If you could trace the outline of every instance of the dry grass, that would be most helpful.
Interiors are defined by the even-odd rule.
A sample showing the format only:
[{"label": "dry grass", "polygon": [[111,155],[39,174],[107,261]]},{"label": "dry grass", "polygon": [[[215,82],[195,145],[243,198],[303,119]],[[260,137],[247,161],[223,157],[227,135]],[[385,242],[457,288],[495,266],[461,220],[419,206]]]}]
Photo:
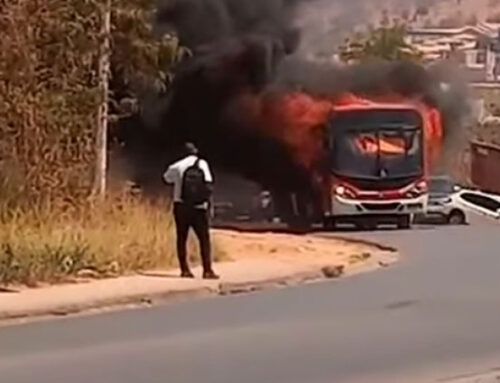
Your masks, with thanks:
[{"label": "dry grass", "polygon": [[[175,230],[169,204],[150,204],[131,197],[117,197],[102,203],[69,209],[40,209],[39,211],[19,212],[11,214],[0,221],[0,285],[14,284],[18,283],[33,286],[41,282],[62,282],[84,273],[100,277],[114,276],[141,270],[176,266],[175,245]],[[192,262],[198,262],[198,247],[192,237],[189,245]],[[214,256],[216,260],[221,258],[222,252],[215,247]]]}]

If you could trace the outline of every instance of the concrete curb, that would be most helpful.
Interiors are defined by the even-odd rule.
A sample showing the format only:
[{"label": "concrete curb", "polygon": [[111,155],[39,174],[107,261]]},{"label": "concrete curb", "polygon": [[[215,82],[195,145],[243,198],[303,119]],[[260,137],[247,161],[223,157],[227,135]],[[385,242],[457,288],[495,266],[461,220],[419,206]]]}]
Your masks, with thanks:
[{"label": "concrete curb", "polygon": [[[71,315],[82,314],[91,311],[109,309],[118,309],[130,306],[153,306],[157,304],[199,298],[245,294],[279,287],[294,286],[310,282],[314,282],[331,279],[336,279],[327,276],[323,270],[324,268],[318,267],[317,269],[301,272],[286,276],[247,282],[235,283],[220,283],[212,287],[202,287],[176,291],[168,290],[163,292],[147,293],[141,293],[125,296],[120,296],[113,299],[97,300],[80,304],[67,304],[39,309],[31,309],[11,311],[0,311],[0,323],[11,322],[26,319],[32,320],[52,317],[61,317]],[[341,274],[336,278],[341,278]]]},{"label": "concrete curb", "polygon": [[21,319],[43,317],[51,317],[64,316],[82,313],[88,311],[107,308],[118,308],[130,305],[152,305],[156,302],[169,301],[173,301],[192,298],[198,298],[217,295],[217,290],[209,287],[199,287],[190,289],[173,291],[169,289],[163,292],[149,293],[139,293],[126,296],[121,296],[111,299],[97,300],[79,304],[70,304],[56,305],[41,309],[33,309],[10,311],[0,311],[0,322]]},{"label": "concrete curb", "polygon": [[218,295],[232,295],[241,294],[264,290],[281,286],[289,286],[298,285],[303,283],[327,279],[321,269],[310,271],[302,272],[283,277],[272,278],[264,280],[238,283],[220,283],[219,288]]}]

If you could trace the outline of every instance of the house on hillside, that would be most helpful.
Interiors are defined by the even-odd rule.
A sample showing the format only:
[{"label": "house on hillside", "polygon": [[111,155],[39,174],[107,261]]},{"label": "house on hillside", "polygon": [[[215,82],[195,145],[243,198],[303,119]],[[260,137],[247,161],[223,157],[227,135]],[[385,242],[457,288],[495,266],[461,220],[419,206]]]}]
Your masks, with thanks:
[{"label": "house on hillside", "polygon": [[[470,85],[472,96],[470,102],[471,110],[470,123],[467,121],[468,134],[489,144],[497,143],[500,136],[500,23],[480,23],[476,25],[457,28],[410,28],[407,33],[406,42],[421,53],[425,62],[429,64],[445,60],[455,62],[461,68],[460,72]],[[472,179],[476,185],[480,185],[479,178],[496,180],[499,167],[486,166],[486,162],[476,151],[475,147],[466,145],[458,149],[454,161],[450,166],[449,171],[458,179],[468,183]]]},{"label": "house on hillside", "polygon": [[468,82],[473,83],[496,82],[500,81],[500,23],[480,23],[473,26],[466,26],[458,28],[410,28],[407,33],[406,42],[423,54],[424,61],[430,63],[443,60],[452,60],[461,66]]}]

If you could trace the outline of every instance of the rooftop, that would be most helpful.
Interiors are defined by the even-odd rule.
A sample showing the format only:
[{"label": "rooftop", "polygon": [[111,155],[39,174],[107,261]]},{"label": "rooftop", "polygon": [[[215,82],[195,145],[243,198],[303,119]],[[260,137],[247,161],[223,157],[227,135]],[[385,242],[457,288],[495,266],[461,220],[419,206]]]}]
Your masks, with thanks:
[{"label": "rooftop", "polygon": [[492,38],[497,37],[500,29],[500,23],[491,23],[483,22],[476,25],[468,25],[454,28],[442,27],[434,27],[426,28],[424,27],[410,28],[407,33],[411,36],[419,35],[422,36],[452,36],[461,39],[469,39],[474,38],[474,36],[480,35]]}]

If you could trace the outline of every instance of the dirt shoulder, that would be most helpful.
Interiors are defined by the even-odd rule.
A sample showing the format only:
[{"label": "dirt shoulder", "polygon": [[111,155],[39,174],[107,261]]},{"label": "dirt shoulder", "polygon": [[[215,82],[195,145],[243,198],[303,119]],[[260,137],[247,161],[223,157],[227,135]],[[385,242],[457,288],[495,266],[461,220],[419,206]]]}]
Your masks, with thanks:
[{"label": "dirt shoulder", "polygon": [[397,258],[397,253],[395,249],[384,245],[355,240],[334,237],[326,238],[310,235],[299,235],[276,233],[249,233],[225,230],[214,230],[214,235],[218,243],[227,254],[233,262],[249,261],[278,262],[291,267],[318,269],[332,267],[343,267],[343,274],[351,274],[370,270],[382,266],[391,265]]},{"label": "dirt shoulder", "polygon": [[199,278],[202,270],[194,269],[197,279],[187,280],[177,278],[178,270],[158,270],[104,280],[81,279],[76,283],[35,288],[17,288],[0,293],[0,320],[7,321],[52,316],[59,316],[106,308],[119,308],[130,306],[151,305],[175,299],[243,293],[270,288],[340,277],[388,266],[397,260],[399,254],[393,249],[351,240],[321,238],[316,236],[268,233],[255,234],[224,230],[213,230],[213,238],[229,257],[230,260],[215,264],[216,270],[222,276],[220,281],[206,281]]}]

